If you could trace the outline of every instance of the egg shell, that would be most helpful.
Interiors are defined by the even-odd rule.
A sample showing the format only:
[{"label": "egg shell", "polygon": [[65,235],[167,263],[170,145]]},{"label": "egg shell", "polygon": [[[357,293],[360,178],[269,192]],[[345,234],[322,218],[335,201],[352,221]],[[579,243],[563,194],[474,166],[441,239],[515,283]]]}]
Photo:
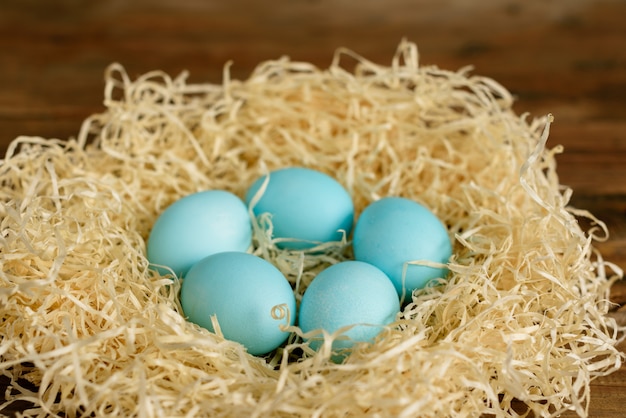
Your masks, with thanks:
[{"label": "egg shell", "polygon": [[[285,238],[293,240],[276,242],[278,247],[298,250],[309,249],[320,243],[342,240],[342,229],[348,237],[352,229],[354,220],[354,206],[350,195],[337,180],[319,171],[300,167],[289,167],[270,172],[266,188],[259,200],[253,207],[253,212],[257,216],[263,213],[270,213],[273,227],[273,238]],[[249,206],[252,200],[267,179],[267,175],[259,178],[251,185],[245,196],[246,202]]]},{"label": "egg shell", "polygon": [[[280,325],[293,325],[296,317],[296,303],[293,291],[288,281],[275,266],[261,258],[248,253],[236,252],[223,252],[206,257],[195,264],[184,278],[181,288],[181,305],[188,320],[214,333],[211,316],[215,315],[225,338],[243,344],[250,354],[257,355],[265,354],[277,348],[287,339],[289,333],[279,329]],[[279,305],[283,305],[290,314],[281,319],[275,315]]]},{"label": "egg shell", "polygon": [[[364,209],[356,223],[353,238],[353,249],[355,259],[373,264],[379,268],[390,277],[402,301],[409,301],[413,290],[423,288],[434,279],[446,277],[449,269],[407,264],[411,261],[424,260],[443,264],[447,263],[452,253],[452,246],[446,227],[429,209],[410,199],[398,197],[386,197],[372,203]],[[406,276],[403,276],[406,263]]]},{"label": "egg shell", "polygon": [[[363,342],[371,343],[382,330],[384,326],[393,322],[400,308],[399,300],[395,288],[387,276],[379,269],[367,263],[351,260],[338,263],[323,270],[313,280],[303,295],[299,312],[299,326],[304,333],[320,329],[332,334],[345,326],[355,325],[342,335],[350,339],[335,339],[332,344],[333,354],[332,359],[336,362],[342,361],[356,343]],[[323,333],[308,339],[310,346],[316,350],[323,344]]]},{"label": "egg shell", "polygon": [[[188,195],[176,201],[164,210],[153,225],[147,244],[147,257],[150,263],[169,267],[179,276],[185,275],[192,265],[208,255],[225,251],[246,251],[252,245],[252,228],[250,216],[246,206],[241,199],[232,193],[222,190],[209,190]],[[169,270],[155,266],[155,269],[164,275]]]}]

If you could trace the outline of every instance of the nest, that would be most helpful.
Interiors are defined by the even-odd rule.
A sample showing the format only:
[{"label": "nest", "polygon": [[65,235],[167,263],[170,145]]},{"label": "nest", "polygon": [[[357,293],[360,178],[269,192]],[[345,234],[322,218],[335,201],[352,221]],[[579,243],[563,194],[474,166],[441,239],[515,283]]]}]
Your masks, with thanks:
[{"label": "nest", "polygon": [[[157,70],[132,80],[118,63],[106,71],[105,112],[86,118],[77,136],[66,141],[22,136],[12,143],[0,165],[0,307],[0,371],[9,384],[2,409],[26,400],[25,416],[306,416],[318,417],[383,416],[407,417],[478,416],[514,417],[521,402],[527,413],[548,417],[569,409],[586,416],[592,379],[619,369],[623,355],[615,348],[624,331],[608,316],[610,285],[622,275],[620,269],[602,259],[592,242],[606,237],[606,226],[586,211],[568,206],[572,191],[558,182],[555,157],[563,147],[546,147],[552,116],[533,118],[513,112],[511,93],[493,80],[472,74],[468,67],[454,72],[419,64],[416,45],[402,41],[390,65],[379,65],[344,49],[338,50],[327,70],[285,58],[261,63],[246,81],[232,80],[226,65],[222,84],[191,84],[185,73],[173,78]],[[360,344],[342,364],[331,362],[330,341],[313,353],[296,325],[287,343],[265,357],[252,357],[238,344],[184,320],[179,300],[180,280],[151,271],[144,246],[155,218],[173,201],[196,191],[221,188],[242,196],[255,178],[275,168],[306,166],[332,175],[352,194],[357,214],[371,201],[390,195],[408,197],[428,207],[447,225],[454,247],[448,280],[418,292],[373,344]],[[277,265],[293,285],[298,299],[320,269],[350,257],[349,240],[320,253],[279,250],[258,218],[254,238],[254,252]],[[576,221],[580,216],[591,219],[593,227],[585,232]]]}]

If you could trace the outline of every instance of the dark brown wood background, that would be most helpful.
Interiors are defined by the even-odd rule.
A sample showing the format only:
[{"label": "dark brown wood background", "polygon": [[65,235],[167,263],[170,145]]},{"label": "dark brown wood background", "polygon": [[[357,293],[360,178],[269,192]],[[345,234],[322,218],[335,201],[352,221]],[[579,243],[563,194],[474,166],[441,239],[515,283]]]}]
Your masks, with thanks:
[{"label": "dark brown wood background", "polygon": [[[174,75],[187,69],[193,82],[220,82],[224,63],[233,60],[232,76],[244,79],[258,62],[286,55],[327,67],[336,48],[345,46],[378,63],[388,63],[402,37],[418,44],[421,62],[452,70],[473,64],[475,73],[495,78],[517,96],[516,111],[538,116],[549,112],[556,116],[548,145],[564,144],[565,153],[558,157],[560,182],[574,189],[573,205],[590,210],[609,225],[611,239],[597,245],[606,259],[626,269],[626,1],[622,0],[484,0],[475,2],[460,0],[336,0],[278,0],[273,2],[198,0],[138,0],[60,0],[56,1],[4,0],[0,3],[0,155],[4,155],[8,143],[20,134],[65,139],[77,134],[82,120],[90,114],[102,110],[103,71],[110,62],[121,62],[132,77],[158,68]],[[591,417],[622,417],[626,396],[626,367],[619,372],[593,382]],[[617,282],[610,297],[617,304],[611,314],[626,324],[626,281]]]}]

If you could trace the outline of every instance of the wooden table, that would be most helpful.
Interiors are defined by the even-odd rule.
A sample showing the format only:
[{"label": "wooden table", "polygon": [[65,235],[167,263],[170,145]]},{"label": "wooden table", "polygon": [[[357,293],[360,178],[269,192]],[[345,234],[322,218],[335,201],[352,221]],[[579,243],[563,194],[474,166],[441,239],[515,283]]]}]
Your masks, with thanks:
[{"label": "wooden table", "polygon": [[[626,2],[622,0],[484,1],[389,0],[384,2],[348,0],[280,0],[268,3],[245,0],[134,1],[112,0],[38,2],[34,0],[4,0],[0,6],[0,154],[4,155],[8,143],[20,134],[64,139],[76,135],[84,117],[102,110],[103,71],[110,62],[121,62],[132,77],[159,68],[173,75],[188,69],[194,82],[220,82],[224,63],[233,60],[232,76],[244,79],[258,62],[286,55],[327,67],[336,48],[346,46],[374,61],[387,65],[399,41],[404,37],[418,44],[421,62],[451,69],[473,64],[475,73],[495,78],[517,96],[516,111],[538,116],[551,112],[555,117],[549,145],[563,144],[566,152],[558,157],[560,181],[574,189],[573,205],[590,210],[609,225],[611,239],[597,245],[606,259],[626,269],[626,24]],[[617,373],[594,381],[590,411],[592,417],[621,417],[626,399],[626,366]],[[611,296],[617,307],[610,313],[626,324],[626,281],[616,283]]]}]

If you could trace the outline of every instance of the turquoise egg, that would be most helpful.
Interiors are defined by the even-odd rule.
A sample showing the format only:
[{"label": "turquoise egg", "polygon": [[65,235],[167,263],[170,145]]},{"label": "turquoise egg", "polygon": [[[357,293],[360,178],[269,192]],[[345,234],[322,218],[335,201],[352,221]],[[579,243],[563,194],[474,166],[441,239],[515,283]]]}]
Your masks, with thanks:
[{"label": "turquoise egg", "polygon": [[[213,332],[215,332],[210,318],[214,315],[225,338],[240,343],[253,355],[265,354],[274,350],[286,340],[289,333],[280,329],[280,325],[293,325],[296,317],[296,303],[294,294],[288,281],[275,266],[261,258],[248,253],[238,252],[223,252],[203,258],[190,269],[182,283],[180,299],[183,311],[188,320]],[[285,315],[281,315],[280,306],[284,308]]]},{"label": "turquoise egg", "polygon": [[[282,248],[300,250],[311,248],[318,244],[342,239],[342,230],[348,236],[352,230],[354,215],[354,207],[351,197],[341,184],[331,177],[316,170],[298,167],[291,167],[270,172],[267,186],[260,199],[253,207],[253,212],[257,216],[263,213],[270,213],[273,229],[273,238],[283,238],[288,240],[278,242],[277,247]],[[268,177],[263,176],[254,182],[246,193],[245,200],[248,206]]]},{"label": "turquoise egg", "polygon": [[411,261],[427,261],[446,264],[452,253],[452,246],[446,227],[429,209],[409,199],[398,197],[386,197],[372,203],[364,209],[356,223],[353,238],[354,259],[373,264],[387,274],[392,281],[402,301],[409,301],[413,290],[423,288],[434,279],[447,277],[448,271],[444,266],[440,268],[407,264]]},{"label": "turquoise egg", "polygon": [[182,276],[199,260],[214,253],[226,251],[245,251],[252,245],[252,229],[250,217],[246,206],[240,198],[229,192],[221,190],[209,190],[188,195],[176,201],[164,210],[153,225],[147,244],[147,258],[157,271],[164,275],[169,271],[156,265],[162,265],[171,268],[177,275]]},{"label": "turquoise egg", "polygon": [[[323,270],[314,279],[306,290],[302,298],[299,313],[299,326],[304,333],[322,329],[332,334],[343,327],[355,325],[333,341],[333,359],[336,363],[342,361],[349,353],[354,344],[363,342],[371,343],[382,330],[384,326],[393,322],[400,309],[399,299],[395,289],[388,277],[379,269],[367,263],[352,260],[338,263]],[[308,339],[311,347],[317,351],[324,341],[322,332]]]}]

